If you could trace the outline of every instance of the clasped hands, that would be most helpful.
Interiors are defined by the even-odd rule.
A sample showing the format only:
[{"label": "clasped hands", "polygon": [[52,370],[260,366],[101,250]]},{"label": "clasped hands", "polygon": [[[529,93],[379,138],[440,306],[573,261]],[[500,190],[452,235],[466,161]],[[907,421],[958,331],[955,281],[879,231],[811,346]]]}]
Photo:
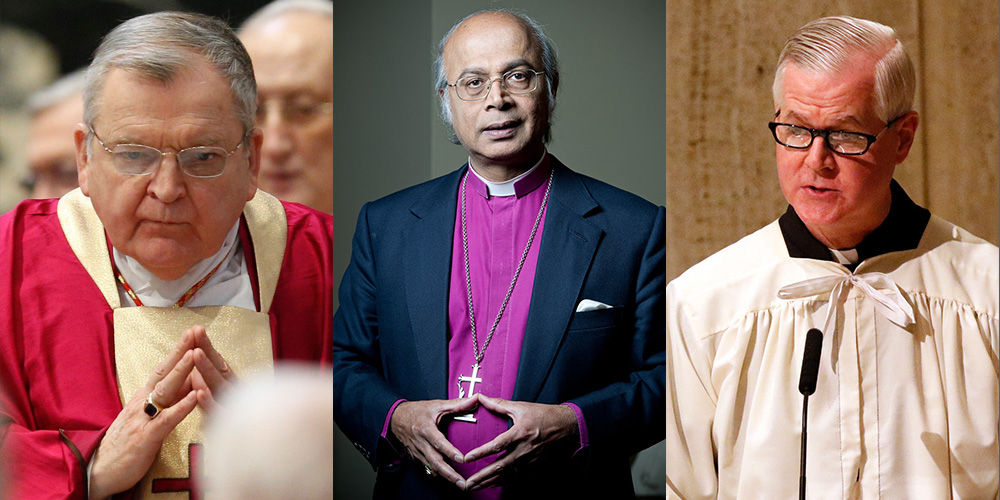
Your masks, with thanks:
[{"label": "clasped hands", "polygon": [[[517,469],[537,461],[561,442],[580,438],[575,412],[568,405],[552,405],[512,401],[476,394],[470,397],[447,400],[409,401],[398,404],[390,420],[391,431],[405,447],[413,460],[424,465],[429,474],[439,475],[463,490],[476,490],[500,485],[513,477]],[[468,413],[480,405],[494,413],[506,415],[514,422],[512,426],[492,440],[463,455],[440,431],[439,426],[444,418],[452,414]],[[505,452],[494,462],[467,479],[458,474],[448,462],[469,463],[500,452]]]},{"label": "clasped hands", "polygon": [[[93,459],[90,480],[90,499],[103,499],[134,486],[149,470],[166,436],[198,405],[208,412],[216,405],[216,396],[226,391],[237,378],[227,363],[212,345],[203,326],[197,325],[184,331],[174,349],[155,369],[144,386],[137,390],[111,425],[103,438]],[[153,419],[143,411],[150,394],[156,405],[163,409]]]}]

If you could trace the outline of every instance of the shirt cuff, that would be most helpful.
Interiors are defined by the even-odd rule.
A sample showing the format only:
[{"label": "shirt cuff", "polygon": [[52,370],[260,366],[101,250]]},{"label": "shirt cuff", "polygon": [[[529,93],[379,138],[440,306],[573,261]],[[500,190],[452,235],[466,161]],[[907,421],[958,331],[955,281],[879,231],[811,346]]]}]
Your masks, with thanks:
[{"label": "shirt cuff", "polygon": [[391,438],[390,433],[390,424],[393,413],[400,403],[408,401],[404,399],[399,399],[392,404],[386,415],[380,436],[385,443],[386,443],[396,456],[393,460],[386,461],[389,463],[399,462],[403,454],[395,445],[394,443],[399,441]]},{"label": "shirt cuff", "polygon": [[589,439],[585,420],[581,409],[575,403],[569,402],[563,403],[570,407],[574,412],[576,416],[579,431],[580,445],[578,449],[572,454],[575,455],[585,448],[589,446]]}]

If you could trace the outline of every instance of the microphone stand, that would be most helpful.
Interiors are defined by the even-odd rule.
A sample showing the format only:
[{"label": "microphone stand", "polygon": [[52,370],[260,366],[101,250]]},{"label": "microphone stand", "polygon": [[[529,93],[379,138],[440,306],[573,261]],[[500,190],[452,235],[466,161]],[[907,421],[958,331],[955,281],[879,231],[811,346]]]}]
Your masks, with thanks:
[{"label": "microphone stand", "polygon": [[807,333],[803,355],[803,360],[798,389],[803,396],[802,427],[800,459],[799,500],[806,500],[806,464],[808,408],[809,396],[815,392],[822,345],[822,334],[818,329],[812,328]]},{"label": "microphone stand", "polygon": [[807,443],[807,425],[808,405],[809,395],[805,394],[803,399],[802,422],[802,435],[801,440],[800,463],[799,490],[799,500],[805,500],[806,496],[806,465]]}]

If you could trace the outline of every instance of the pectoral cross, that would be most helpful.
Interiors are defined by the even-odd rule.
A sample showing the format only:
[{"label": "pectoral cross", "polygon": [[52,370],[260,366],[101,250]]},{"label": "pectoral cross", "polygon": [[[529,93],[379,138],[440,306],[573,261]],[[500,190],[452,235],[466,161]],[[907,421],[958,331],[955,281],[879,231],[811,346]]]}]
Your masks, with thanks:
[{"label": "pectoral cross", "polygon": [[203,497],[198,487],[198,483],[195,479],[198,475],[198,467],[200,464],[201,444],[189,443],[188,478],[164,478],[152,479],[151,488],[152,493],[187,492],[190,500],[201,500]]},{"label": "pectoral cross", "polygon": [[[477,363],[472,365],[473,371],[471,376],[460,375],[458,383],[459,389],[459,398],[468,397],[472,397],[476,383],[481,383],[482,379],[478,377],[478,372],[481,366]],[[454,420],[475,423],[477,422],[472,413],[470,413],[454,417]],[[466,396],[462,387],[462,382],[469,382],[469,391],[468,396]]]}]

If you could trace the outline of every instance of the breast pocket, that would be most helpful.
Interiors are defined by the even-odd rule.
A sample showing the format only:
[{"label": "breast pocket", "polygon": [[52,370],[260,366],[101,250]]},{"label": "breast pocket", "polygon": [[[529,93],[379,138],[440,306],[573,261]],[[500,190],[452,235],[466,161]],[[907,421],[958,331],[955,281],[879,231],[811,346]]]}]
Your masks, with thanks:
[{"label": "breast pocket", "polygon": [[622,315],[623,307],[614,307],[607,309],[603,309],[574,313],[571,318],[568,328],[569,331],[576,332],[597,331],[599,330],[612,329],[619,324]]}]

